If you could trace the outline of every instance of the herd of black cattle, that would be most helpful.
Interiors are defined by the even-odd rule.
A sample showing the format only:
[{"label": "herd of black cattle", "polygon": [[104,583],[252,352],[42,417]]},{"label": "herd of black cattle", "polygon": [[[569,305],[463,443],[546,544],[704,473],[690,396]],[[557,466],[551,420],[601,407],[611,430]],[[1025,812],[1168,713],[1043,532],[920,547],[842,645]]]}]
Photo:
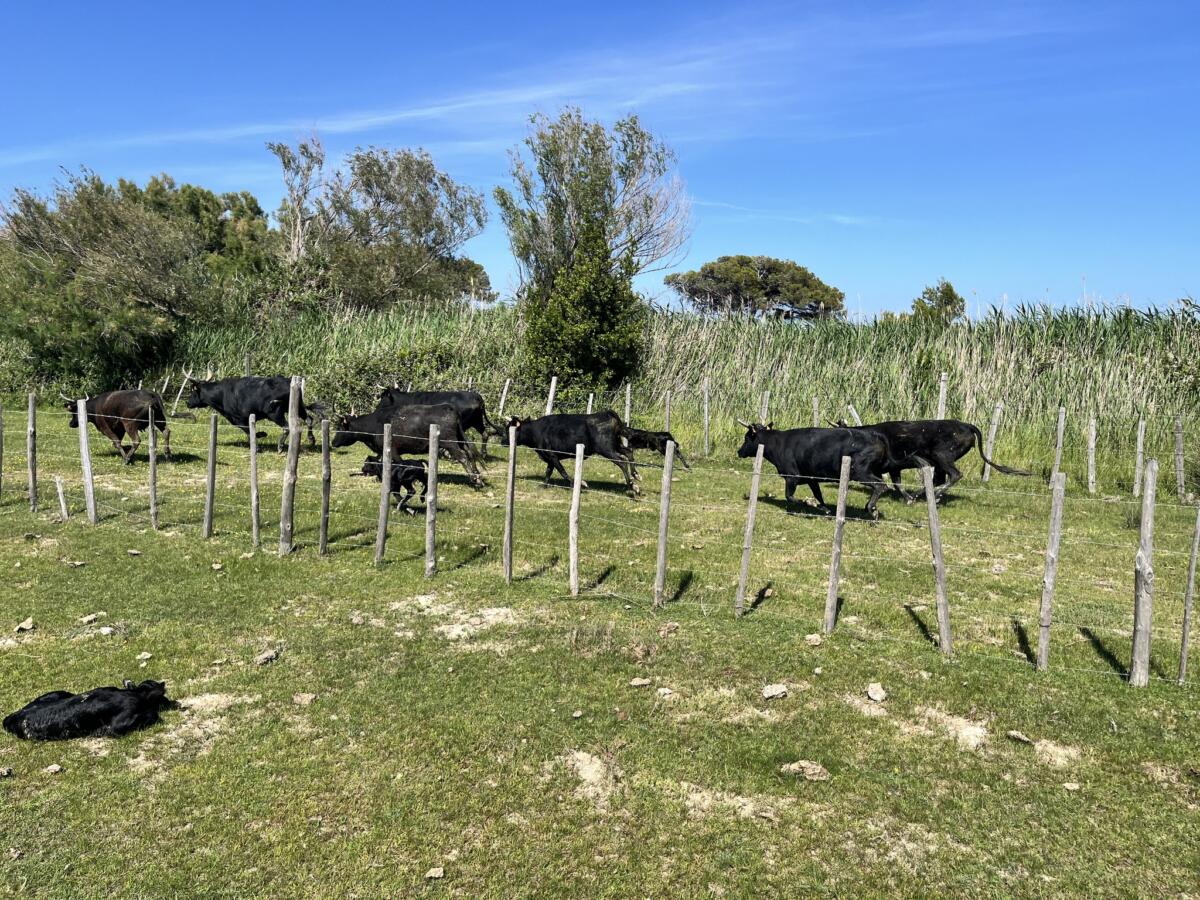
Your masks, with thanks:
[{"label": "herd of black cattle", "polygon": [[[438,425],[440,450],[464,467],[472,484],[482,485],[480,470],[489,437],[504,437],[506,428],[515,428],[517,445],[531,447],[546,465],[545,484],[556,472],[568,481],[572,480],[561,462],[583,444],[584,455],[609,459],[620,469],[630,494],[639,493],[634,451],[647,450],[664,454],[673,437],[669,432],[634,429],[611,410],[586,414],[552,414],[533,419],[512,418],[502,427],[489,420],[481,394],[469,391],[414,392],[388,388],[381,393],[376,409],[365,415],[338,416],[330,446],[342,448],[361,442],[371,451],[360,473],[382,480],[385,427],[392,426],[390,489],[400,508],[407,511],[417,483],[426,484],[426,462],[403,457],[403,453],[429,453],[430,425]],[[788,512],[792,511],[796,486],[807,483],[819,504],[825,505],[820,483],[839,479],[842,457],[850,457],[850,478],[871,490],[865,512],[877,517],[876,502],[887,489],[886,475],[893,489],[912,501],[901,485],[900,474],[904,470],[932,465],[938,498],[963,476],[955,463],[976,446],[983,457],[982,433],[974,425],[956,420],[898,421],[853,427],[777,429],[771,424],[739,422],[747,429],[738,457],[755,457],[759,449],[785,480]],[[162,710],[173,707],[162,682],[149,681],[83,692],[52,691],[3,719],[3,728],[21,739],[54,740],[93,736],[118,736],[156,723]],[[291,381],[283,377],[243,377],[211,381],[191,380],[188,408],[210,408],[250,435],[250,419],[273,422],[285,430],[277,445],[282,449],[288,423]],[[131,464],[143,430],[156,427],[163,435],[163,457],[170,458],[169,418],[159,394],[141,390],[118,390],[85,399],[86,419],[112,442],[126,464]],[[319,403],[306,405],[300,400],[298,413],[307,424],[309,443],[315,443],[312,427],[326,412]],[[77,402],[66,398],[72,427],[78,427]],[[1000,472],[1022,475],[1027,473],[984,459]],[[479,448],[467,438],[467,431],[479,434]]]},{"label": "herd of black cattle", "polygon": [[[632,496],[639,493],[635,451],[644,450],[665,454],[670,432],[635,429],[610,410],[585,414],[557,413],[533,419],[514,417],[499,426],[488,418],[483,397],[475,391],[404,391],[391,387],[380,392],[375,410],[366,414],[337,416],[330,446],[341,449],[360,442],[370,450],[360,474],[382,480],[384,429],[391,425],[390,486],[399,508],[412,513],[409,502],[426,478],[426,462],[404,457],[404,453],[428,454],[431,425],[438,426],[440,452],[461,465],[473,485],[482,486],[481,467],[490,437],[505,438],[507,428],[515,428],[517,445],[532,448],[546,465],[545,484],[557,473],[570,483],[571,477],[562,464],[582,443],[585,457],[600,456],[617,465]],[[839,480],[842,457],[850,458],[850,478],[870,490],[865,512],[877,517],[876,501],[889,487],[910,501],[914,499],[901,485],[901,471],[931,465],[938,499],[963,476],[955,463],[975,447],[984,456],[982,433],[974,424],[948,419],[885,422],[852,427],[777,429],[771,424],[741,422],[747,431],[738,457],[755,457],[759,448],[785,481],[787,509],[791,512],[797,485],[808,485],[820,506],[826,507],[820,482]],[[210,381],[190,380],[189,409],[210,408],[249,435],[251,418],[280,426],[279,448],[284,448],[291,386],[290,378],[246,376]],[[170,458],[169,418],[159,394],[142,390],[117,390],[86,399],[87,420],[109,439],[128,465],[140,443],[140,432],[151,425],[162,432],[164,457]],[[300,398],[298,412],[307,425],[309,443],[316,444],[312,425],[327,414],[322,403],[305,404]],[[1018,475],[1030,473],[984,459],[999,472]],[[67,400],[72,426],[77,428],[76,401]],[[478,448],[466,433],[478,434]],[[677,446],[677,458],[688,467]]]}]

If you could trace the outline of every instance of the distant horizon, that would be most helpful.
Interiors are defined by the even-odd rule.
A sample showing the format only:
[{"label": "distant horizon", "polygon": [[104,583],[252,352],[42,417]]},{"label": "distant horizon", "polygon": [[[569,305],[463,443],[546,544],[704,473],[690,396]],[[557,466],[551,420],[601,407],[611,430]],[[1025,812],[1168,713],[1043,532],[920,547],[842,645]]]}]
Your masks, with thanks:
[{"label": "distant horizon", "polygon": [[[713,3],[610,6],[601,20],[567,9],[532,25],[486,5],[454,14],[379,6],[329,12],[324,6],[221,5],[209,16],[144,4],[82,13],[31,6],[5,11],[9,34],[54,34],[53,66],[41,41],[16,42],[0,63],[8,88],[5,137],[0,138],[0,198],[21,186],[46,194],[61,171],[87,166],[109,182],[122,177],[139,182],[160,173],[219,192],[249,190],[270,214],[279,207],[283,182],[266,140],[295,141],[314,131],[325,141],[331,166],[357,146],[424,147],[443,171],[489,196],[488,228],[460,251],[485,266],[495,291],[512,294],[517,273],[490,191],[508,182],[507,155],[527,132],[529,115],[573,105],[607,124],[632,111],[678,154],[678,170],[693,200],[693,237],[678,265],[638,277],[636,287],[660,304],[672,302],[662,278],[727,254],[758,254],[794,260],[844,292],[852,318],[905,311],[924,287],[944,277],[966,298],[970,317],[1015,305],[1169,307],[1200,292],[1200,181],[1195,174],[1200,78],[1194,70],[1200,11],[1187,3],[1025,2],[981,10],[924,0],[898,10],[889,4],[753,3],[733,12]],[[273,53],[229,37],[240,33],[269,35]],[[322,63],[315,75],[304,65],[319,54]]]}]

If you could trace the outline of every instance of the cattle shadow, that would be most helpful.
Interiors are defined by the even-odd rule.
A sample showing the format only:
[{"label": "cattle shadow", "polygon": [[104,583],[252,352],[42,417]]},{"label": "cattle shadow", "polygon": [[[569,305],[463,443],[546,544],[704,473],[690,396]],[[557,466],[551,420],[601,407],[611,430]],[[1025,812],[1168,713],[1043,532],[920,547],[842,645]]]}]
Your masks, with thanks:
[{"label": "cattle shadow", "polygon": [[681,573],[678,582],[674,591],[669,598],[665,599],[667,604],[672,604],[680,601],[683,596],[690,588],[694,582],[695,578],[694,572],[690,569]]},{"label": "cattle shadow", "polygon": [[513,583],[530,581],[543,575],[557,566],[560,561],[560,555],[554,554],[548,561],[528,572],[513,576]]},{"label": "cattle shadow", "polygon": [[597,575],[584,585],[581,586],[581,592],[590,592],[595,590],[605,583],[609,579],[616,569],[615,565],[609,564]]},{"label": "cattle shadow", "polygon": [[477,545],[464,555],[452,565],[448,566],[446,571],[455,571],[466,567],[476,562],[487,554],[490,548],[488,545]]},{"label": "cattle shadow", "polygon": [[748,615],[755,611],[764,603],[768,596],[773,594],[773,581],[769,581],[759,589],[743,614]]},{"label": "cattle shadow", "polygon": [[1089,628],[1080,626],[1079,633],[1088,640],[1092,647],[1104,662],[1108,664],[1113,670],[1123,677],[1128,678],[1129,671],[1127,667],[1098,635]]},{"label": "cattle shadow", "polygon": [[1013,632],[1018,644],[1018,650],[1026,659],[1031,665],[1035,664],[1036,658],[1030,643],[1027,630],[1022,622],[1016,615],[1011,618],[1011,625]]},{"label": "cattle shadow", "polygon": [[[761,504],[772,506],[783,511],[792,518],[803,518],[834,521],[836,514],[836,508],[832,506],[823,508],[811,506],[802,501],[794,501],[793,506],[795,511],[789,512],[787,508],[787,500],[783,497],[761,495],[759,500]],[[851,506],[847,504],[846,519],[864,521],[872,523],[876,520],[860,506]]]},{"label": "cattle shadow", "polygon": [[918,630],[922,639],[936,647],[938,643],[929,627],[921,616],[916,611],[911,604],[905,604],[904,608],[909,617]]}]

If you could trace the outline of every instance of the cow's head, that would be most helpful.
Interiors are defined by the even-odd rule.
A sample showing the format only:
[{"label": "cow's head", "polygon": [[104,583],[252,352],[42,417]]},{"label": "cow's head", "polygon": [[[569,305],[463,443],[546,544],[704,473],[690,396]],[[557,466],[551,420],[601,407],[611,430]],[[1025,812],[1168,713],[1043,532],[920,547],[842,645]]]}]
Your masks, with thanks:
[{"label": "cow's head", "polygon": [[737,421],[747,429],[743,443],[736,454],[741,458],[748,458],[756,455],[758,446],[767,433],[773,430],[773,423],[763,424],[756,423],[752,424],[739,419]]},{"label": "cow's head", "polygon": [[60,397],[64,402],[64,408],[69,414],[69,426],[72,428],[77,428],[78,424],[77,401],[60,392]]},{"label": "cow's head", "polygon": [[353,444],[358,440],[358,436],[353,431],[353,420],[348,416],[343,414],[336,417],[335,426],[331,440],[331,446],[337,448],[349,446]]},{"label": "cow's head", "polygon": [[507,429],[515,427],[519,432],[524,423],[528,421],[512,415],[504,427],[502,434],[507,434]]},{"label": "cow's head", "polygon": [[376,455],[371,455],[365,459],[359,475],[367,477],[373,477],[377,479],[381,479],[382,473],[382,461],[380,456]]},{"label": "cow's head", "polygon": [[187,397],[186,404],[188,408],[193,409],[204,407],[208,405],[205,388],[207,387],[207,383],[189,379],[191,387]]},{"label": "cow's head", "polygon": [[166,696],[166,682],[151,680],[145,680],[135,685],[128,681],[125,682],[125,688],[133,693],[137,694],[145,702],[152,704],[158,709],[174,709],[179,708],[179,704]]}]

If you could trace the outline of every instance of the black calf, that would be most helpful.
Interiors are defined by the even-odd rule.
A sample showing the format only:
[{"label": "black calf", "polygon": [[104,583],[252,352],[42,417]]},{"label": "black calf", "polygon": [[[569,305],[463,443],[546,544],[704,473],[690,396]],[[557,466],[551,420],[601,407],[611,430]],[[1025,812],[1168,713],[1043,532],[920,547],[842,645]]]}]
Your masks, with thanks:
[{"label": "black calf", "polygon": [[[391,495],[397,500],[396,509],[413,515],[417,512],[408,505],[415,493],[415,483],[420,482],[422,486],[420,499],[423,504],[426,500],[427,482],[427,464],[423,460],[393,459],[391,466],[392,470],[390,486]],[[382,481],[382,462],[380,456],[369,456],[365,460],[360,474]],[[405,492],[401,498],[401,490]]]},{"label": "black calf", "polygon": [[136,685],[126,680],[124,688],[102,687],[80,694],[60,690],[44,694],[4,719],[2,728],[20,738],[34,740],[59,740],[95,736],[119,736],[156,724],[161,710],[176,707],[176,703],[166,697],[165,683],[148,680]]}]

